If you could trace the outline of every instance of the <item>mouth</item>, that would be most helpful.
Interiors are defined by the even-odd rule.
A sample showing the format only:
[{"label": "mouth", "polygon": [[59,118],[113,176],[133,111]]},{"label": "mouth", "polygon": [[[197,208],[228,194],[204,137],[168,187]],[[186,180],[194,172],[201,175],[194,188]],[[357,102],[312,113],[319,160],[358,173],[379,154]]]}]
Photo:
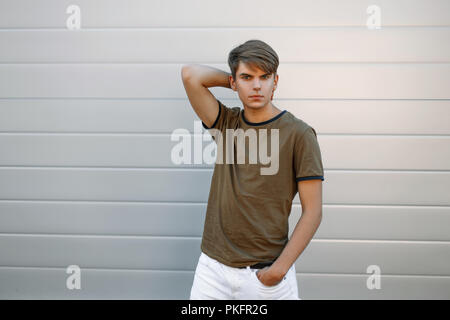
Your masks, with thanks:
[{"label": "mouth", "polygon": [[254,95],[256,96],[250,96],[250,98],[255,99],[259,99],[264,97],[262,96]]}]

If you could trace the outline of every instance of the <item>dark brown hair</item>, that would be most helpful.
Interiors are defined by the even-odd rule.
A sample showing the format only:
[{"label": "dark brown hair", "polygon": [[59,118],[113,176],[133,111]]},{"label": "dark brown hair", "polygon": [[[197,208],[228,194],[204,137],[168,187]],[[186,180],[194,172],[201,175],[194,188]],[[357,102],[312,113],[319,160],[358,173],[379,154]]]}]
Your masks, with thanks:
[{"label": "dark brown hair", "polygon": [[230,68],[233,79],[236,80],[236,72],[241,61],[251,67],[257,67],[267,73],[276,75],[277,69],[279,65],[279,59],[277,53],[266,43],[260,40],[252,39],[236,47],[229,53],[228,60],[228,64]]}]

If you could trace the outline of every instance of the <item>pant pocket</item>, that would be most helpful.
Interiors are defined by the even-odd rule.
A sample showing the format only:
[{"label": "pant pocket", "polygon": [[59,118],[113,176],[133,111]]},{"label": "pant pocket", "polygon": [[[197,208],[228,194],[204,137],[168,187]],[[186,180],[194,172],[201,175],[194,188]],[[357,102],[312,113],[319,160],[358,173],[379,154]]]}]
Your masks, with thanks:
[{"label": "pant pocket", "polygon": [[284,278],[278,283],[272,286],[268,286],[264,284],[258,279],[257,274],[258,270],[252,271],[252,273],[253,276],[255,281],[256,281],[260,288],[268,290],[275,290],[287,284],[286,281],[286,277],[282,277]]},{"label": "pant pocket", "polygon": [[260,298],[264,300],[296,300],[296,294],[293,290],[292,284],[290,283],[290,279],[287,273],[279,283],[273,286],[267,286],[260,281],[257,276],[255,271],[253,273],[253,277],[256,282],[256,289]]}]

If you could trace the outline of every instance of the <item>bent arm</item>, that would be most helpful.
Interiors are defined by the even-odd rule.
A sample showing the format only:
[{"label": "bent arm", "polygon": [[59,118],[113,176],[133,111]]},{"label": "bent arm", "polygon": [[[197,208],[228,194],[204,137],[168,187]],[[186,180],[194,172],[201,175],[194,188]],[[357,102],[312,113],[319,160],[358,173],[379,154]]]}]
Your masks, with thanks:
[{"label": "bent arm", "polygon": [[181,74],[184,87],[192,108],[200,119],[210,128],[217,118],[220,110],[216,99],[207,87],[220,86],[230,88],[229,78],[230,74],[224,71],[208,66],[193,64],[195,65],[185,65],[182,67]]},{"label": "bent arm", "polygon": [[183,65],[182,69],[182,73],[183,81],[187,79],[191,81],[195,81],[207,88],[212,87],[220,87],[231,88],[229,78],[231,74],[222,70],[212,67],[204,65],[194,64],[187,65]]},{"label": "bent arm", "polygon": [[272,265],[279,275],[282,278],[308,245],[316,232],[322,220],[322,181],[318,179],[311,180],[299,181],[298,184],[299,195],[302,207],[302,214],[292,234],[290,239],[283,250],[281,254]]}]

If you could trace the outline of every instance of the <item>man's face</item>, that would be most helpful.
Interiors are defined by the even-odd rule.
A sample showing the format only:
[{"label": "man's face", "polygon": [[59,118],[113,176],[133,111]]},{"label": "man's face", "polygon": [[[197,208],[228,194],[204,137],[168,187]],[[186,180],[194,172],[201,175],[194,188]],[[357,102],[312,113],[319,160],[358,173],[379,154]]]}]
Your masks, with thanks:
[{"label": "man's face", "polygon": [[[248,65],[240,61],[236,74],[236,82],[230,75],[230,83],[233,90],[237,91],[240,99],[246,107],[258,109],[264,107],[270,103],[274,90],[275,92],[278,79],[278,74],[275,78],[273,74],[267,74],[262,70],[256,67],[252,68]],[[263,96],[258,98],[251,97],[255,95]]]}]

